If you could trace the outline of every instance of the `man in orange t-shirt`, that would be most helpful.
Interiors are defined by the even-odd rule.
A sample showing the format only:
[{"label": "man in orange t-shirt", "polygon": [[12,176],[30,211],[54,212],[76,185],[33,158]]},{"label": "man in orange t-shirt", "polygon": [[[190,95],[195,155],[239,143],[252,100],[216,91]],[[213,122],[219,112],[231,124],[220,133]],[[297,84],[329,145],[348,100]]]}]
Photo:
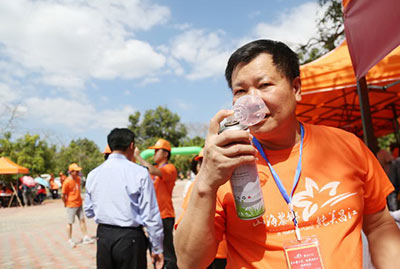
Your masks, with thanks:
[{"label": "man in orange t-shirt", "polygon": [[94,240],[89,237],[87,233],[87,229],[83,212],[82,208],[81,187],[81,179],[78,173],[83,169],[73,162],[69,167],[70,176],[66,178],[62,186],[62,198],[64,205],[67,209],[67,232],[68,242],[73,249],[77,245],[72,239],[72,225],[74,222],[76,215],[80,222],[81,231],[84,236],[82,242],[83,244],[87,244],[94,243]]},{"label": "man in orange t-shirt", "polygon": [[177,177],[177,171],[174,165],[168,162],[171,155],[171,145],[167,140],[159,139],[154,146],[148,148],[151,149],[155,149],[154,157],[153,158],[156,165],[153,165],[146,161],[140,156],[140,152],[138,148],[135,149],[135,157],[142,165],[147,167],[153,179],[157,200],[163,223],[164,233],[164,239],[163,243],[164,249],[164,268],[177,268],[177,261],[173,241],[173,229],[175,221],[175,214],[172,201],[172,193]]},{"label": "man in orange t-shirt", "polygon": [[[400,255],[400,232],[386,206],[386,196],[394,190],[384,171],[375,157],[362,141],[352,134],[338,128],[300,123],[296,117],[296,103],[301,101],[301,89],[300,70],[296,53],[283,43],[270,40],[258,40],[249,43],[235,51],[229,59],[225,74],[229,86],[232,90],[234,104],[241,96],[252,95],[256,98],[261,98],[265,105],[265,118],[249,127],[250,133],[244,130],[229,130],[219,133],[220,123],[235,112],[231,110],[221,110],[211,120],[204,150],[203,163],[196,179],[186,211],[176,231],[175,243],[180,268],[205,268],[215,256],[218,243],[225,234],[228,248],[226,268],[362,268],[362,251],[361,228],[365,233],[368,239],[372,260],[376,268],[391,268]],[[250,195],[233,197],[229,180],[237,166],[257,163],[258,174],[264,199],[264,214],[254,219],[244,220],[236,216],[235,197],[243,206],[243,212],[249,212],[246,199],[255,198]],[[244,180],[242,190],[255,185]],[[241,175],[247,175],[242,169],[240,174],[236,174],[238,182]]]}]

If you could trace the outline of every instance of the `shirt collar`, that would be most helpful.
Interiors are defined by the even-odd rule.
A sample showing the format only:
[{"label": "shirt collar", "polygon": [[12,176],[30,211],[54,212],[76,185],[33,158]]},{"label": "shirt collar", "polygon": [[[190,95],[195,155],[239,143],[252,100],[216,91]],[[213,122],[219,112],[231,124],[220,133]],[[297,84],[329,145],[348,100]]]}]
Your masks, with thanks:
[{"label": "shirt collar", "polygon": [[122,154],[116,153],[111,153],[108,158],[109,159],[124,159],[128,160],[126,156]]}]

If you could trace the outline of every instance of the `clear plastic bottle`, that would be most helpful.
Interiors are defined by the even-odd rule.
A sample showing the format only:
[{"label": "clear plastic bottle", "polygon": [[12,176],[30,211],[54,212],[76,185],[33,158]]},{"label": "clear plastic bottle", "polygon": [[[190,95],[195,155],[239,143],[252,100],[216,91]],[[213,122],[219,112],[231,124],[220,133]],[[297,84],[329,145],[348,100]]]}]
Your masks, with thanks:
[{"label": "clear plastic bottle", "polygon": [[250,126],[254,125],[258,123],[263,120],[267,112],[267,108],[264,102],[261,97],[253,95],[244,95],[238,99],[233,106],[232,109],[234,112],[233,117],[243,125]]}]

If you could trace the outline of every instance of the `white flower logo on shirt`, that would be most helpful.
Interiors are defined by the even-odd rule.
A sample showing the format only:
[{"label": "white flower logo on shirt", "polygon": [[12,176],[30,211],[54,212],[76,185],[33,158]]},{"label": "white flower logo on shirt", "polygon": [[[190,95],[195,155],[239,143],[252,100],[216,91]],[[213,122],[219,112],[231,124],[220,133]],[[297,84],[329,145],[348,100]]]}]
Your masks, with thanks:
[{"label": "white flower logo on shirt", "polygon": [[[306,177],[305,184],[306,190],[293,195],[292,204],[296,207],[304,208],[303,212],[302,217],[304,221],[308,221],[311,216],[319,209],[317,208],[322,208],[328,205],[332,206],[341,201],[358,193],[351,193],[349,192],[341,194],[336,195],[338,186],[340,185],[340,181],[335,181],[331,182],[320,188],[315,181],[310,178]],[[314,201],[314,194],[321,193],[325,191],[329,191],[328,193],[332,198],[328,200],[320,206]]]}]

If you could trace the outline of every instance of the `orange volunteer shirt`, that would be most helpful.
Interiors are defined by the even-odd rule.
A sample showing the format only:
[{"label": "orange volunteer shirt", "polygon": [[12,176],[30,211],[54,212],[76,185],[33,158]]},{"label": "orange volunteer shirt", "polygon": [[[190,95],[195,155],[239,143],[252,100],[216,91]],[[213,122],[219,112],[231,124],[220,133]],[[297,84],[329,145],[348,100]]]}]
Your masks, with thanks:
[{"label": "orange volunteer shirt", "polygon": [[67,177],[62,186],[62,193],[67,195],[66,207],[78,207],[82,206],[82,201],[80,189],[81,184],[81,180],[79,176],[76,181],[70,177]]},{"label": "orange volunteer shirt", "polygon": [[177,170],[173,164],[169,163],[161,167],[155,166],[161,170],[162,176],[160,177],[156,176],[152,176],[156,194],[158,204],[161,216],[162,219],[167,218],[174,218],[175,214],[172,201],[172,192],[175,185],[175,182],[177,178]]},{"label": "orange volunteer shirt", "polygon": [[[319,239],[321,255],[325,268],[362,268],[362,243],[360,234],[364,214],[372,214],[386,208],[386,196],[392,192],[393,188],[380,164],[362,141],[352,134],[336,128],[304,124],[305,132],[300,180],[294,194],[292,201],[298,219],[302,237],[315,236]],[[217,209],[215,218],[216,234],[220,241],[225,234],[228,247],[227,268],[286,268],[283,246],[284,242],[295,239],[294,227],[289,209],[276,184],[264,159],[258,154],[258,169],[264,197],[266,211],[263,216],[253,220],[242,220],[237,217],[229,181],[219,188],[217,195]],[[291,149],[265,152],[290,196],[299,155],[299,144]]]},{"label": "orange volunteer shirt", "polygon": [[58,184],[53,181],[55,180],[50,180],[50,188],[51,190],[55,190],[59,188]]},{"label": "orange volunteer shirt", "polygon": [[[184,210],[180,216],[176,224],[175,225],[175,229],[176,229],[183,217],[185,211],[189,202],[190,195],[193,189],[194,183],[195,182],[192,182],[189,187],[186,195],[184,198],[182,205],[182,207]],[[222,240],[222,241],[219,242],[217,250],[216,257],[214,258],[225,259],[226,259],[227,255],[227,246],[226,241],[224,236]]]}]

